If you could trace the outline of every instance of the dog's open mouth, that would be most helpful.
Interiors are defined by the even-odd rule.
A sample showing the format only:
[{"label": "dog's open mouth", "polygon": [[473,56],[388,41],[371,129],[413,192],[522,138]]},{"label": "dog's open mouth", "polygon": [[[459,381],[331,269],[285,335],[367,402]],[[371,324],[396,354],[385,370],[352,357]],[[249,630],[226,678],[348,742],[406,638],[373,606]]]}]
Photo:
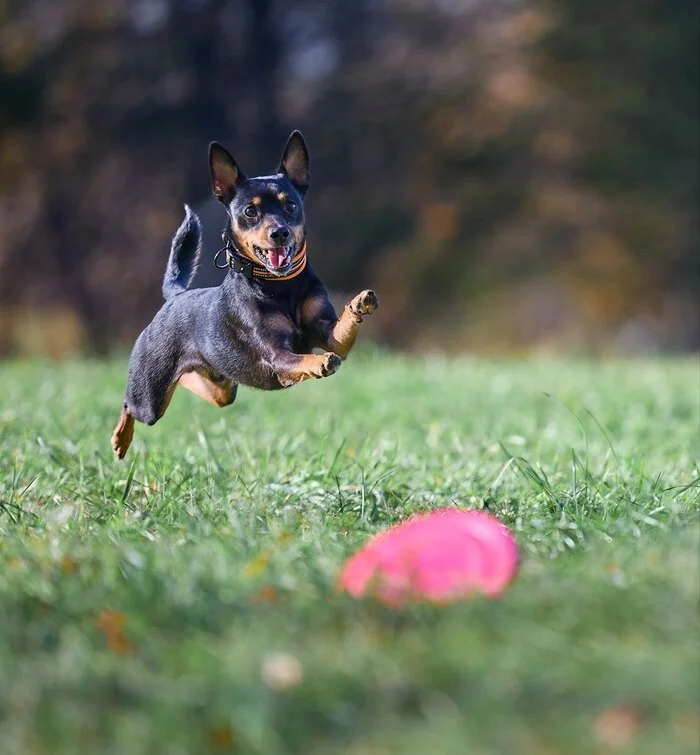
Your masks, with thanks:
[{"label": "dog's open mouth", "polygon": [[264,265],[273,273],[284,273],[291,265],[293,257],[294,245],[283,247],[273,247],[268,249],[264,249],[254,245],[253,249],[255,253]]}]

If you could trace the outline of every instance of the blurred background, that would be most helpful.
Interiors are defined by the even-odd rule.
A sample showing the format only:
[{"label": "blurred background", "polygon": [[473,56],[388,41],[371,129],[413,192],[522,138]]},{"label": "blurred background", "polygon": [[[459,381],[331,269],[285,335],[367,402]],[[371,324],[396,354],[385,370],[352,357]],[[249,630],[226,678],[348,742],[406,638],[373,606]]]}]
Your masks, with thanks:
[{"label": "blurred background", "polygon": [[699,4],[696,0],[244,0],[0,0],[0,355],[98,355],[127,348],[161,303],[160,284],[172,234],[182,219],[184,201],[193,204],[205,223],[207,243],[199,284],[219,282],[211,261],[224,221],[223,209],[211,198],[206,154],[212,138],[224,143],[250,176],[275,169],[290,129],[303,130],[312,155],[312,187],[307,200],[310,254],[316,271],[339,299],[365,286],[378,290],[382,305],[372,321],[376,341],[403,350],[501,354],[537,351],[592,354],[689,351],[700,348],[698,184]]}]

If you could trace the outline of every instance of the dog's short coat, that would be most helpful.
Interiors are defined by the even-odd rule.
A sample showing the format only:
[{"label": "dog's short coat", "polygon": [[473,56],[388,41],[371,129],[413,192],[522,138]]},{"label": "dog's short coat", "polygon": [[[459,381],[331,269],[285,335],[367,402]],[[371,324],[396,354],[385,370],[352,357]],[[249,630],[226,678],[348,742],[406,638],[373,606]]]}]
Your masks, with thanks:
[{"label": "dog's short coat", "polygon": [[[266,390],[285,388],[307,379],[332,376],[353,346],[362,317],[373,312],[379,303],[373,290],[362,291],[347,304],[338,319],[326,290],[306,260],[306,236],[303,202],[309,183],[309,154],[301,133],[295,130],[289,138],[277,174],[247,179],[229,153],[220,144],[211,143],[209,155],[213,191],[229,214],[224,236],[230,271],[219,287],[189,290],[201,252],[201,227],[198,217],[186,206],[186,217],[174,237],[163,283],[164,304],[136,341],[130,358],[128,381],[121,415],[111,440],[115,455],[123,459],[133,438],[134,419],[151,426],[162,417],[178,384],[220,408],[233,403],[239,384]],[[323,349],[323,354],[311,353],[314,348]]]}]

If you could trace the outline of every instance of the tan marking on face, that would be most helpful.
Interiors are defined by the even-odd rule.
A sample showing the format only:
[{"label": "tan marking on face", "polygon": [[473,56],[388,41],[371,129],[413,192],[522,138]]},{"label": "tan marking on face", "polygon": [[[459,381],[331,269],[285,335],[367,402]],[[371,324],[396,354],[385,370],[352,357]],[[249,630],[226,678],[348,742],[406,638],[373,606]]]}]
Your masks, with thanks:
[{"label": "tan marking on face", "polygon": [[251,203],[255,206],[260,207],[262,203],[262,198],[259,196],[255,196],[251,199]]},{"label": "tan marking on face", "polygon": [[[236,217],[232,218],[231,227],[233,234],[240,252],[244,256],[259,265],[263,264],[252,248],[255,246],[265,250],[273,246],[270,237],[270,230],[279,226],[279,219],[273,216],[264,215],[253,228],[241,228]],[[302,247],[304,239],[304,224],[294,224],[289,226],[295,248],[295,254]],[[251,202],[261,201],[261,197],[254,197]]]},{"label": "tan marking on face", "polygon": [[[278,221],[273,218],[260,221],[255,228],[246,230],[239,230],[235,236],[241,247],[245,250],[246,256],[253,260],[258,264],[262,264],[258,257],[253,250],[253,246],[257,246],[264,250],[269,248],[274,245],[270,238],[270,231],[278,226]],[[303,231],[292,228],[292,232],[295,246],[295,251],[301,248],[299,239],[303,237]]]},{"label": "tan marking on face", "polygon": [[232,233],[237,243],[237,248],[241,255],[257,264],[261,264],[259,259],[253,250],[253,244],[261,247],[265,246],[258,242],[259,231],[243,230],[239,228],[235,219],[232,219],[231,226]]},{"label": "tan marking on face", "polygon": [[300,251],[304,243],[304,228],[303,224],[293,224],[288,226],[292,233],[292,237],[294,241],[295,249],[295,253]]},{"label": "tan marking on face", "polygon": [[280,192],[277,194],[277,198],[282,204],[287,198],[287,193],[285,192]]}]

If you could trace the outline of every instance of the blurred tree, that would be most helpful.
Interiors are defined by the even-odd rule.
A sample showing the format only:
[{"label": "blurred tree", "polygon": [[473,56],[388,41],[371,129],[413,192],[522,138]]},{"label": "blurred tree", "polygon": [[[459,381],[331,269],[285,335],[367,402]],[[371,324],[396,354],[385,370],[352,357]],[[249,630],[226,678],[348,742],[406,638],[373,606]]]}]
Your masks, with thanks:
[{"label": "blurred tree", "polygon": [[[700,153],[699,113],[700,107],[700,59],[697,41],[700,30],[700,5],[692,0],[648,1],[612,4],[599,0],[542,0],[540,4],[557,21],[539,43],[537,72],[564,94],[567,102],[561,127],[578,149],[566,167],[570,179],[598,192],[609,207],[606,234],[596,236],[612,242],[619,252],[606,255],[611,269],[619,262],[619,253],[628,256],[632,265],[645,279],[636,301],[630,295],[630,306],[643,311],[665,293],[683,294],[689,300],[697,295],[700,284],[697,217]],[[697,321],[681,327],[694,331],[692,346],[699,346]]]},{"label": "blurred tree", "polygon": [[300,126],[311,142],[313,181],[308,206],[313,263],[331,287],[341,292],[369,284],[381,290],[382,306],[373,322],[387,343],[407,347],[500,349],[542,343],[600,348],[642,328],[648,345],[698,347],[700,338],[691,306],[698,280],[696,209],[698,189],[698,6],[688,0],[605,5],[599,0],[494,0],[464,3],[447,0],[357,0],[351,3],[268,0],[13,0],[0,4],[0,225],[0,352],[21,349],[23,313],[74,311],[82,346],[96,353],[130,341],[159,304],[159,282],[172,232],[179,223],[182,201],[199,201],[213,246],[224,215],[210,198],[205,147],[212,138],[226,142],[249,174],[272,170],[289,129]]}]

